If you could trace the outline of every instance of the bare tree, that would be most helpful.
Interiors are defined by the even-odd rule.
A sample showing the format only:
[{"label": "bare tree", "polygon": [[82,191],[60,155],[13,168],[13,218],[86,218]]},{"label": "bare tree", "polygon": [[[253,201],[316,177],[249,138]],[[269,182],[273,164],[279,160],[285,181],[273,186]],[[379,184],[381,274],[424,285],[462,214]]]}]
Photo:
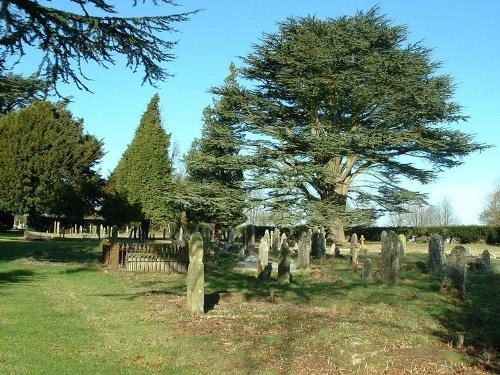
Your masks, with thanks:
[{"label": "bare tree", "polygon": [[484,208],[479,217],[480,221],[485,224],[497,226],[500,226],[500,184],[498,184],[494,190],[488,196],[485,203]]},{"label": "bare tree", "polygon": [[436,207],[437,209],[438,219],[439,225],[446,226],[444,227],[457,223],[457,218],[453,206],[449,197],[443,197]]}]

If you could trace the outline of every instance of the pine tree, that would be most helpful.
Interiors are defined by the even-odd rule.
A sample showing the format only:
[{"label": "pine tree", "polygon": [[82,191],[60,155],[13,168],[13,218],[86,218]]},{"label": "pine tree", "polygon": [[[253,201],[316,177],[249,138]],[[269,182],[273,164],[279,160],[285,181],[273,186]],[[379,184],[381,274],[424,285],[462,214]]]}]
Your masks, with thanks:
[{"label": "pine tree", "polygon": [[[134,138],[124,153],[116,168],[110,177],[108,184],[108,194],[126,202],[140,214],[139,220],[142,222],[146,234],[149,229],[149,223],[162,224],[169,222],[173,217],[172,207],[169,203],[169,196],[172,185],[172,164],[169,156],[170,136],[162,126],[159,104],[159,97],[156,93],[149,104],[141,119],[140,124],[135,133]],[[107,202],[103,211],[108,213],[108,218],[112,212],[114,207]],[[136,215],[131,215],[130,220],[136,220]]]},{"label": "pine tree", "polygon": [[221,99],[214,99],[213,105],[205,108],[203,115],[204,124],[201,138],[194,141],[186,157],[186,165],[189,178],[186,182],[187,193],[192,199],[187,213],[191,220],[208,222],[226,226],[239,224],[244,221],[243,209],[245,204],[245,196],[242,190],[243,172],[245,161],[244,157],[239,154],[243,140],[243,134],[240,128],[237,108],[238,104],[232,97],[241,90],[236,79],[236,66],[231,63],[228,77],[226,78],[223,86],[211,89],[211,93]]},{"label": "pine tree", "polygon": [[439,72],[440,64],[431,60],[431,51],[420,44],[407,44],[407,27],[394,25],[375,8],[367,12],[358,12],[355,16],[321,20],[312,17],[290,18],[279,24],[279,32],[265,34],[247,57],[241,75],[249,83],[248,88],[237,94],[242,107],[241,114],[244,125],[252,134],[255,168],[253,178],[255,188],[268,189],[271,201],[295,212],[303,212],[305,220],[342,227],[341,218],[347,219],[359,211],[346,211],[348,197],[352,198],[356,206],[368,210],[396,210],[404,203],[419,202],[425,197],[421,194],[400,188],[399,183],[404,178],[426,184],[435,179],[441,170],[461,164],[463,156],[488,147],[474,142],[472,136],[446,126],[466,120],[459,105],[453,101],[454,86],[451,77]]},{"label": "pine tree", "polygon": [[38,226],[41,215],[68,216],[82,218],[85,214],[93,212],[101,196],[101,179],[95,168],[99,160],[103,156],[102,143],[93,136],[84,133],[82,120],[74,119],[70,111],[61,103],[56,105],[47,101],[36,101],[29,107],[8,113],[0,118],[0,209],[17,214],[29,214],[29,225]]}]

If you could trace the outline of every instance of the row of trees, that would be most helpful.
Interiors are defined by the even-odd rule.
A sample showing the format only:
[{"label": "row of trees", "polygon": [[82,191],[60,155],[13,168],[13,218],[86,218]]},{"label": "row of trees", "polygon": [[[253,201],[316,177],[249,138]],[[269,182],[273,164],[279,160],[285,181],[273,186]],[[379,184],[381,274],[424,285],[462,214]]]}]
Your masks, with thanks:
[{"label": "row of trees", "polygon": [[[203,113],[204,124],[201,138],[195,141],[185,157],[187,176],[180,178],[172,174],[172,164],[169,154],[170,137],[162,127],[157,97],[152,98],[133,140],[106,184],[101,212],[115,222],[132,220],[141,221],[146,230],[151,222],[158,224],[176,219],[230,225],[242,222],[245,204],[278,212],[275,221],[322,223],[341,230],[345,224],[371,221],[383,212],[405,213],[411,205],[421,206],[426,197],[418,192],[405,189],[398,184],[403,179],[412,179],[425,184],[437,178],[439,171],[461,164],[464,156],[489,147],[473,141],[471,136],[446,125],[466,120],[459,105],[453,101],[454,86],[450,75],[440,74],[440,64],[431,60],[431,51],[420,44],[408,44],[406,27],[394,25],[375,8],[351,17],[321,20],[312,17],[288,19],[281,23],[277,32],[263,35],[239,69],[231,65],[229,74],[223,85],[210,89],[215,101]],[[10,129],[14,117],[25,113],[26,109],[4,116],[3,129]],[[1,202],[3,209],[29,209]],[[62,214],[63,210],[56,211],[40,208],[40,212]],[[95,150],[96,160],[102,156]],[[62,181],[72,180],[66,175]]]}]

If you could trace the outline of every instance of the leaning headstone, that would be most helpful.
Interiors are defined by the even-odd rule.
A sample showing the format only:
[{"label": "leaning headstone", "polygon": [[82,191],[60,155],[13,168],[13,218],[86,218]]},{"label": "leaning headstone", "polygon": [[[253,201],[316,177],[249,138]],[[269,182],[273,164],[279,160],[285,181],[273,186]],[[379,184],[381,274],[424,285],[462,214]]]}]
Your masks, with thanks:
[{"label": "leaning headstone", "polygon": [[398,237],[400,241],[401,244],[400,249],[400,256],[405,256],[406,248],[406,235],[402,234],[399,234]]},{"label": "leaning headstone", "polygon": [[315,227],[312,232],[311,241],[311,256],[315,258],[319,257],[321,243],[320,245],[320,230],[316,227]]},{"label": "leaning headstone", "polygon": [[298,259],[297,268],[304,269],[309,268],[310,257],[311,243],[310,232],[305,232],[305,231],[301,233],[298,244]]},{"label": "leaning headstone", "polygon": [[353,233],[350,240],[350,247],[351,263],[356,265],[358,262],[358,241],[357,234],[355,233]]},{"label": "leaning headstone", "polygon": [[443,280],[441,288],[441,291],[452,296],[463,297],[465,291],[465,287],[467,263],[466,257],[467,250],[462,246],[455,246],[452,250],[450,255],[447,257]]},{"label": "leaning headstone", "polygon": [[480,271],[484,273],[488,273],[492,271],[491,256],[488,250],[484,250],[481,256],[480,263],[480,268],[479,266]]},{"label": "leaning headstone", "polygon": [[437,234],[432,234],[429,241],[428,250],[428,269],[430,274],[440,277],[443,275],[444,271],[445,263],[444,244],[443,240],[441,236]]},{"label": "leaning headstone", "polygon": [[261,238],[259,246],[259,253],[257,273],[257,277],[260,279],[266,279],[267,277],[268,260],[270,244],[270,238],[268,230],[266,230],[264,236]]},{"label": "leaning headstone", "polygon": [[203,240],[202,236],[199,232],[195,232],[191,237],[189,244],[189,263],[187,277],[187,307],[190,312],[200,314],[204,314],[204,275],[203,252]]},{"label": "leaning headstone", "polygon": [[398,237],[394,231],[390,231],[387,235],[383,243],[382,250],[382,272],[384,283],[388,285],[395,285],[397,281],[397,276],[399,265],[400,242]]},{"label": "leaning headstone", "polygon": [[278,282],[286,284],[290,282],[290,259],[289,257],[290,253],[288,244],[286,240],[286,235],[284,240],[281,246],[279,261],[278,268]]},{"label": "leaning headstone", "polygon": [[365,258],[364,262],[363,263],[363,269],[362,278],[366,283],[370,283],[373,281],[372,272],[372,260],[369,258]]}]

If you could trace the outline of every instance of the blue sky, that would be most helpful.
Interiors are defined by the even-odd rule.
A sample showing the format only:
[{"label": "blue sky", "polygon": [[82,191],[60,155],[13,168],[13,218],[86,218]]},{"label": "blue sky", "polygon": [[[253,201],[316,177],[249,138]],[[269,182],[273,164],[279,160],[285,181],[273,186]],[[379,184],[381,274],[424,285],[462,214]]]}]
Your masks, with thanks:
[{"label": "blue sky", "polygon": [[[321,18],[355,14],[356,10],[367,10],[376,4],[394,23],[408,25],[411,41],[422,41],[425,46],[434,48],[433,59],[443,61],[442,71],[454,77],[457,86],[455,98],[464,108],[464,113],[471,117],[468,122],[460,125],[461,130],[476,134],[476,141],[498,145],[500,138],[499,122],[500,118],[500,21],[500,1],[411,1],[285,0],[216,0],[179,0],[180,8],[147,6],[141,5],[132,10],[135,15],[168,13],[198,9],[204,9],[189,21],[177,25],[179,32],[171,37],[180,41],[174,51],[178,58],[167,67],[175,76],[159,84],[158,89],[142,84],[140,72],[134,74],[121,62],[107,70],[91,65],[85,68],[85,73],[94,80],[88,84],[94,93],[79,91],[71,86],[60,86],[62,94],[74,96],[70,108],[77,117],[83,118],[88,132],[104,140],[106,153],[101,165],[101,172],[105,175],[114,168],[133,136],[142,114],[154,93],[159,92],[165,127],[182,152],[186,152],[194,138],[200,135],[202,109],[212,101],[207,89],[222,83],[231,61],[241,66],[240,56],[246,55],[262,33],[277,31],[276,22],[291,16],[314,15]],[[430,202],[436,202],[446,196],[452,200],[461,224],[477,223],[485,196],[500,180],[500,149],[495,147],[484,152],[467,157],[463,165],[442,173],[439,180],[427,186],[407,185],[430,194]],[[17,67],[17,71],[31,72],[38,55],[34,52],[25,57]],[[66,1],[56,0],[50,3],[57,7],[65,6]],[[126,0],[114,2],[123,4]]]}]

